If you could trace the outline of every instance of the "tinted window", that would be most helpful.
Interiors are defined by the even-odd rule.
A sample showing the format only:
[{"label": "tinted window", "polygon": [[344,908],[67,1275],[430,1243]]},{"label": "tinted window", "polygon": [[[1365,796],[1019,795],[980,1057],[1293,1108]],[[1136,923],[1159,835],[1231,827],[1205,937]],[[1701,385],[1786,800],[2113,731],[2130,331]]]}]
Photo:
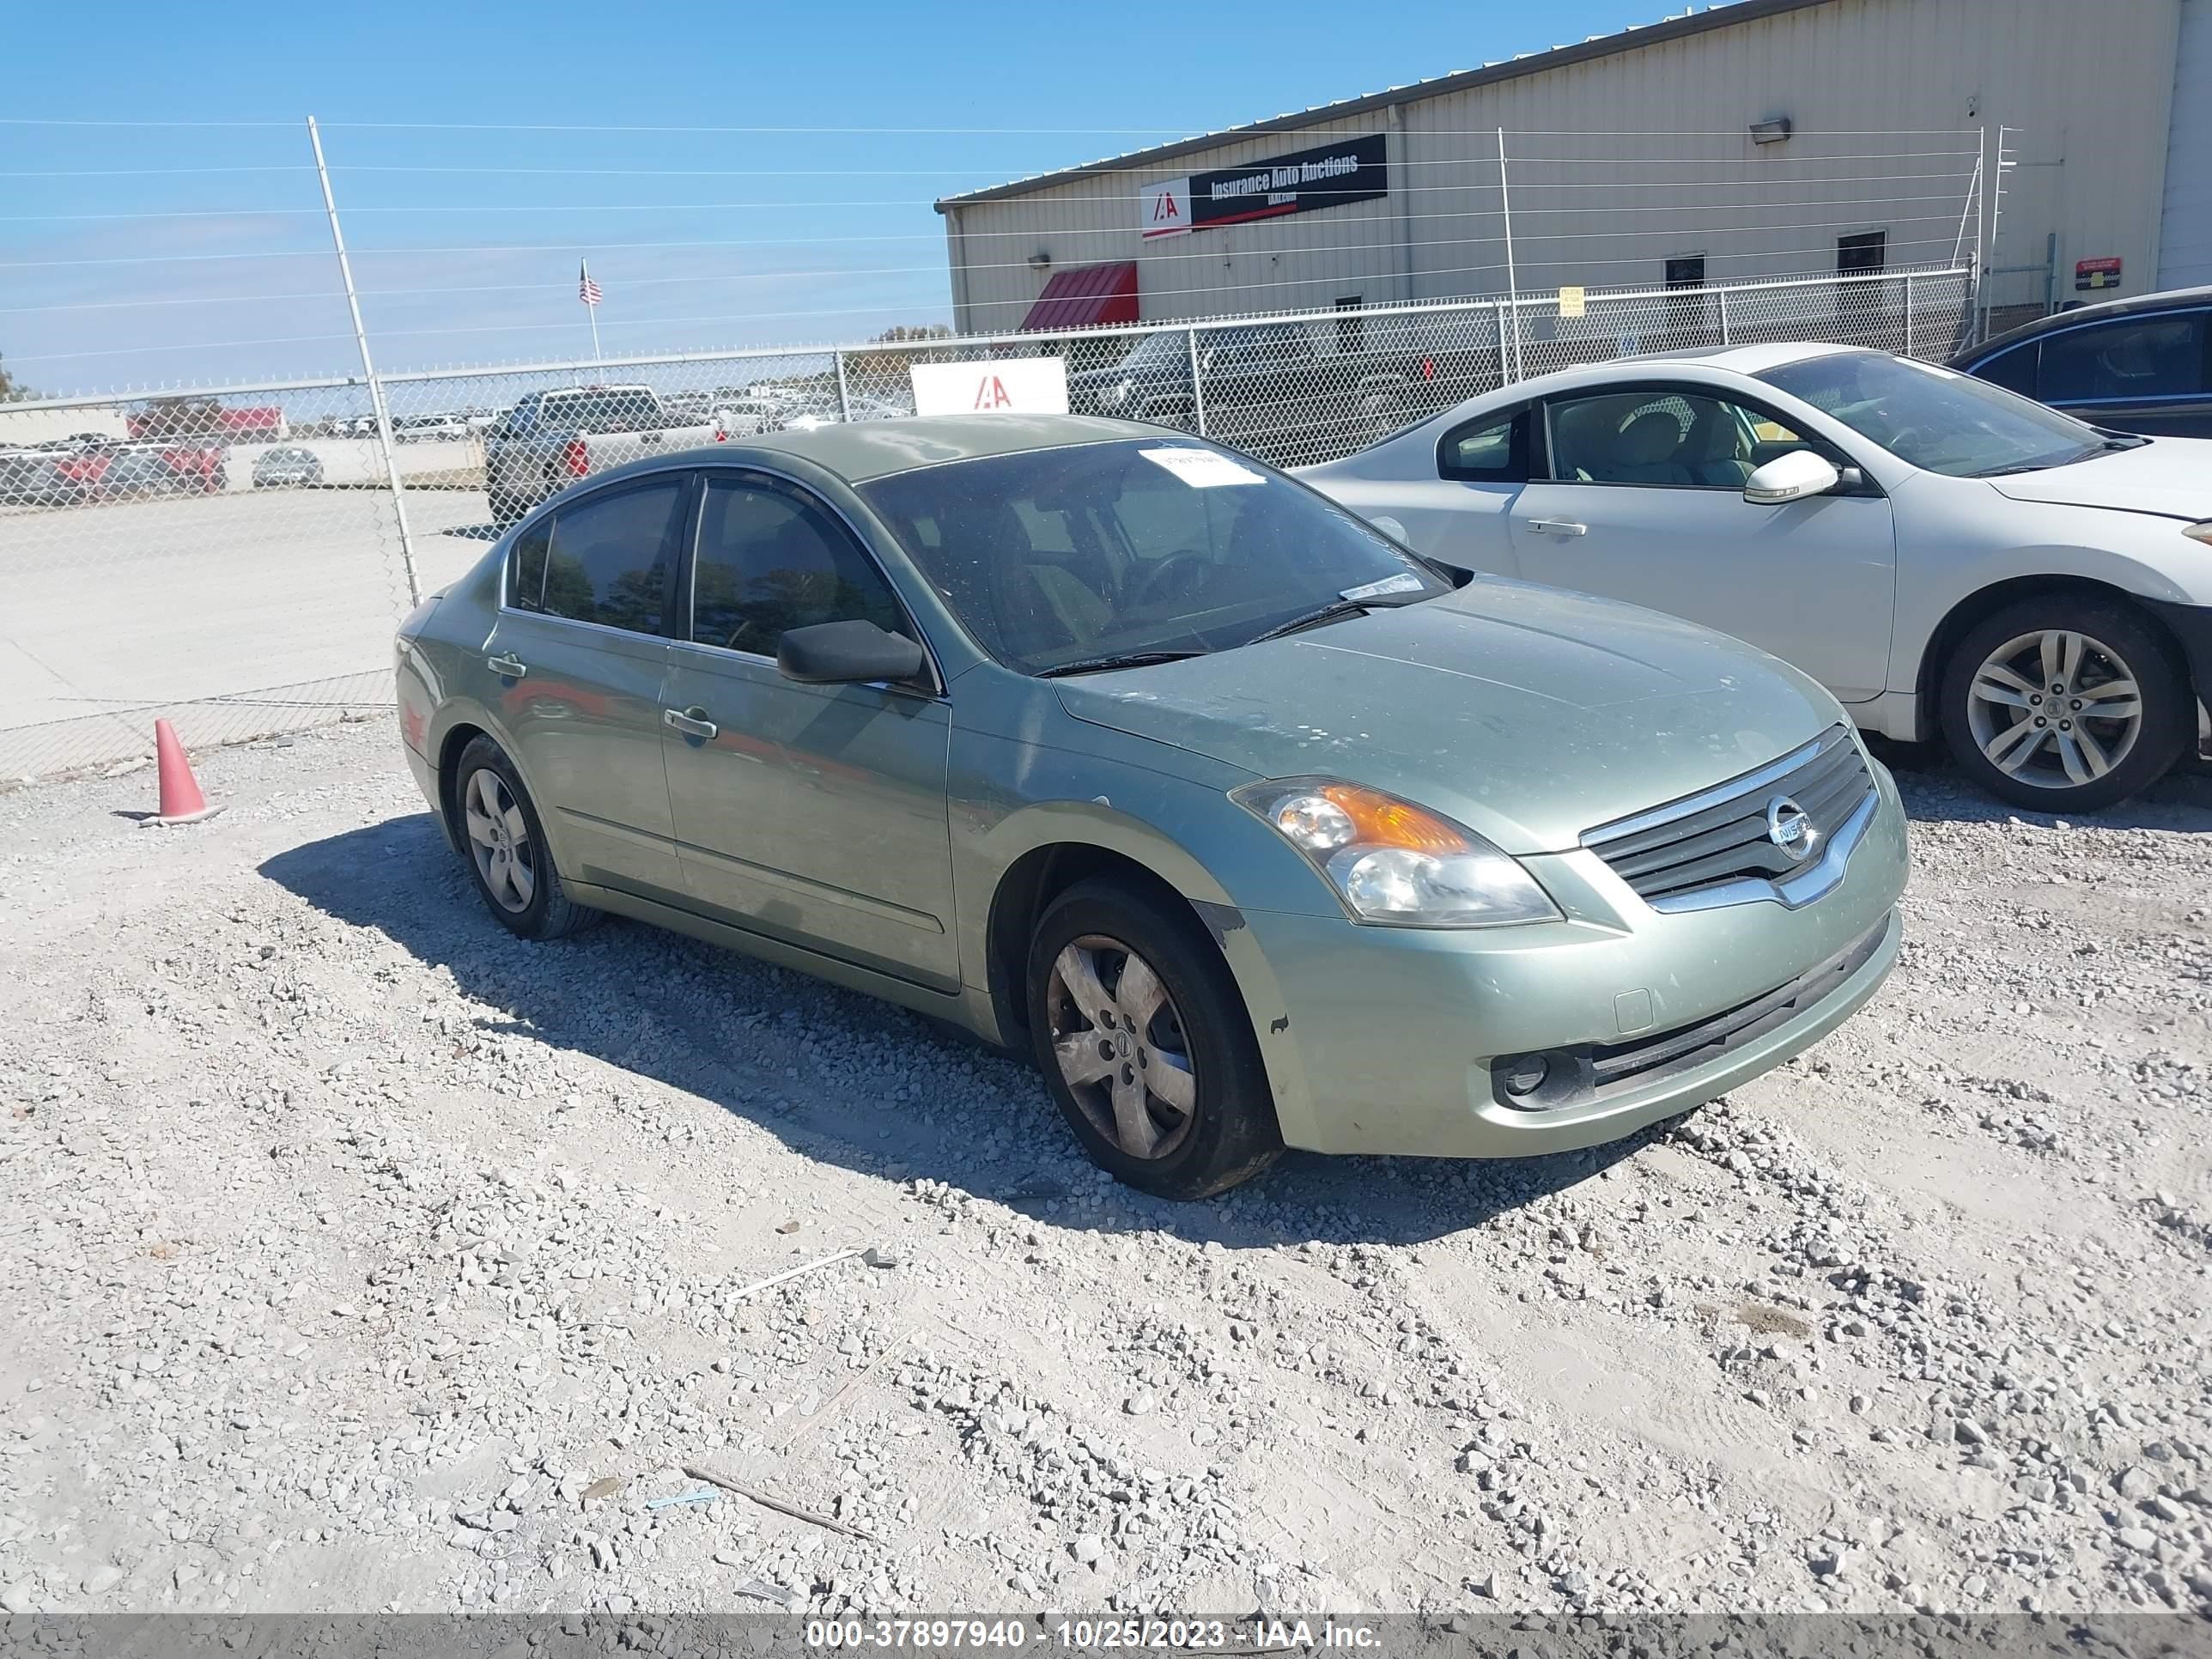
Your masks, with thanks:
[{"label": "tinted window", "polygon": [[1235,647],[1353,591],[1385,583],[1377,602],[1407,603],[1445,591],[1447,583],[1343,510],[1249,459],[1166,437],[1051,448],[926,467],[862,485],[860,491],[979,643],[1001,661],[1032,674],[1100,657],[1156,651],[1200,653]]},{"label": "tinted window", "polygon": [[2031,342],[2003,352],[1981,364],[1972,371],[1978,378],[2024,396],[2035,397],[2039,342]]},{"label": "tinted window", "polygon": [[1480,418],[1447,434],[1439,445],[1439,468],[1442,477],[1474,482],[1524,482],[1528,477],[1528,435],[1530,425],[1529,411],[1525,408],[1503,415]]},{"label": "tinted window", "polygon": [[2101,447],[2097,434],[2079,422],[1984,381],[1929,365],[1877,352],[1848,350],[1811,357],[1765,372],[1757,377],[1820,410],[1913,466],[1952,476],[1986,476],[2002,471],[2033,470],[2081,459]]},{"label": "tinted window", "polygon": [[512,547],[508,604],[514,608],[535,611],[541,609],[551,523],[550,519],[540,519],[520,535]]},{"label": "tinted window", "polygon": [[682,478],[674,477],[640,486],[592,495],[554,514],[546,569],[543,609],[549,614],[650,635],[664,635],[666,586],[674,564],[684,489]]},{"label": "tinted window", "polygon": [[1552,476],[1560,481],[1741,489],[1755,467],[1781,453],[1808,446],[1799,434],[1765,413],[1696,391],[1643,391],[1554,401],[1547,406]]},{"label": "tinted window", "polygon": [[702,642],[772,657],[787,630],[830,622],[864,618],[892,633],[908,631],[901,610],[884,576],[844,526],[818,501],[761,481],[724,478],[709,480],[695,561],[691,638]]},{"label": "tinted window", "polygon": [[2044,339],[2037,393],[2046,402],[2100,401],[2194,395],[2204,391],[2206,313],[2180,313],[2153,317],[2117,320],[2051,335]]}]

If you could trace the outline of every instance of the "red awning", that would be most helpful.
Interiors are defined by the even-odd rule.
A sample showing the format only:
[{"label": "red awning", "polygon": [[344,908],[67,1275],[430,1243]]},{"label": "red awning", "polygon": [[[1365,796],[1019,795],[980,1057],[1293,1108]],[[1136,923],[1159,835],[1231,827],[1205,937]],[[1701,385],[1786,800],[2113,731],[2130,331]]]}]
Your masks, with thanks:
[{"label": "red awning", "polygon": [[1074,268],[1054,272],[1020,326],[1024,331],[1065,329],[1137,322],[1139,319],[1137,264],[1133,260]]}]

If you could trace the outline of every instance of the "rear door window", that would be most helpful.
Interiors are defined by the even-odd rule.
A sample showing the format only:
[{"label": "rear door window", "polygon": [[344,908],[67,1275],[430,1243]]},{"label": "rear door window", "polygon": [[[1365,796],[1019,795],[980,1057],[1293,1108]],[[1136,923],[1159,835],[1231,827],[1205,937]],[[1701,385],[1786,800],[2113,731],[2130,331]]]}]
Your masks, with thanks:
[{"label": "rear door window", "polygon": [[635,485],[595,493],[554,513],[546,557],[542,608],[546,614],[647,635],[666,637],[668,593],[675,568],[688,482],[683,475],[671,474]]},{"label": "rear door window", "polygon": [[2043,340],[2037,395],[2048,404],[2126,402],[2197,395],[2204,392],[2207,312],[2183,312],[2111,321],[2056,333]]}]

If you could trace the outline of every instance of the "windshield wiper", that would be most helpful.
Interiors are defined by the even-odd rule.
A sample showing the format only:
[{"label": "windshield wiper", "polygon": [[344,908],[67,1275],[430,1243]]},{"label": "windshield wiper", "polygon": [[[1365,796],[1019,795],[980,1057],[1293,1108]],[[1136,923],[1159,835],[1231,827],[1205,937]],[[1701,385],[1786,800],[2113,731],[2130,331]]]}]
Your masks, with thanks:
[{"label": "windshield wiper", "polygon": [[1293,618],[1252,638],[1247,644],[1255,644],[1378,609],[1397,608],[1434,596],[1425,591],[1403,596],[1373,596],[1352,599],[1340,598],[1312,611]]},{"label": "windshield wiper", "polygon": [[1148,665],[1182,659],[1211,653],[1195,650],[1155,650],[1101,655],[1055,665],[1036,672],[1032,678],[1047,678]]}]

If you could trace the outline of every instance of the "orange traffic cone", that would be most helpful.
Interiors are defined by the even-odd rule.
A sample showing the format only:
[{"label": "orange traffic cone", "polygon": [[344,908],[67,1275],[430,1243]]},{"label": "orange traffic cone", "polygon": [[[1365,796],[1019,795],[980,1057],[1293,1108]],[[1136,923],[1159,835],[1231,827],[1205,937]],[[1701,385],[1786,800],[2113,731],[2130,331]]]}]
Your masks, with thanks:
[{"label": "orange traffic cone", "polygon": [[222,809],[209,805],[196,780],[181,744],[170,722],[164,718],[156,720],[156,737],[159,793],[159,812],[143,822],[165,826],[185,824],[209,818]]}]

